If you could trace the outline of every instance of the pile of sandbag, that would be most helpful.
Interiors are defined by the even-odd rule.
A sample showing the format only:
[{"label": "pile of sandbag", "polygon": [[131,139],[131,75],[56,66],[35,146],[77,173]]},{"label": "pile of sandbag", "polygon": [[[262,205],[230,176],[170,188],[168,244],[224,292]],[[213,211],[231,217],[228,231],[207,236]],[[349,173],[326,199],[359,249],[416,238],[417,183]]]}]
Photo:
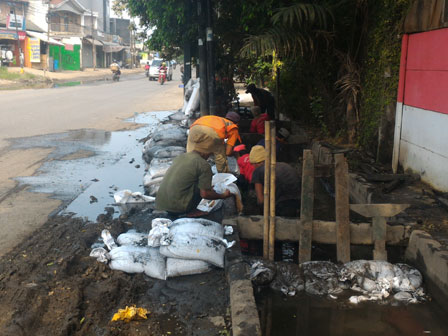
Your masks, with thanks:
[{"label": "pile of sandbag", "polygon": [[427,300],[422,286],[423,278],[418,270],[406,264],[394,264],[384,261],[374,261],[360,260],[349,262],[341,266],[328,261],[312,261],[303,263],[299,265],[284,262],[274,263],[261,260],[254,260],[251,266],[251,280],[255,285],[264,286],[269,286],[273,289],[280,291],[287,295],[294,296],[297,292],[304,291],[313,295],[326,295],[333,299],[345,290],[352,290],[361,294],[349,297],[349,303],[357,304],[364,301],[379,301],[383,302],[391,298],[397,301],[415,303]]},{"label": "pile of sandbag", "polygon": [[153,158],[172,158],[186,151],[185,149],[187,138],[187,129],[177,124],[164,124],[156,128],[149,136],[149,139],[145,143],[143,147],[143,156],[146,162],[150,163]]},{"label": "pile of sandbag", "polygon": [[176,123],[169,124],[165,124],[160,126],[149,136],[149,140],[146,141],[143,148],[143,156],[145,160],[149,165],[143,179],[144,188],[150,196],[155,196],[159,188],[164,175],[173,162],[174,158],[185,152],[187,137],[187,129]]},{"label": "pile of sandbag", "polygon": [[223,268],[225,249],[231,246],[224,238],[224,227],[218,223],[203,219],[182,218],[173,222],[163,218],[157,218],[152,221],[152,228],[149,234],[141,233],[131,230],[118,236],[117,243],[107,230],[103,230],[102,235],[104,243],[109,251],[102,247],[93,248],[89,256],[95,257],[98,261],[108,263],[111,269],[123,271],[129,273],[144,273],[151,277],[163,280],[170,277],[203,273],[211,270],[213,265]]}]

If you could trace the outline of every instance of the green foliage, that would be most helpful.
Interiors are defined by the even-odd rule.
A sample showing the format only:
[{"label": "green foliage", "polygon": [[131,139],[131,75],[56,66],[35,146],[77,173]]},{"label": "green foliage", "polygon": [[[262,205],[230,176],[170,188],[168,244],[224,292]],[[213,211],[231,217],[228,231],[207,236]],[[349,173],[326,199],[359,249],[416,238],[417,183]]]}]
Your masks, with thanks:
[{"label": "green foliage", "polygon": [[400,28],[409,7],[411,0],[377,0],[370,5],[369,10],[371,21],[371,26],[368,31],[366,42],[366,51],[362,68],[362,89],[360,110],[361,120],[360,145],[373,147],[377,138],[378,126],[387,105],[396,103],[400,62],[401,44]]}]

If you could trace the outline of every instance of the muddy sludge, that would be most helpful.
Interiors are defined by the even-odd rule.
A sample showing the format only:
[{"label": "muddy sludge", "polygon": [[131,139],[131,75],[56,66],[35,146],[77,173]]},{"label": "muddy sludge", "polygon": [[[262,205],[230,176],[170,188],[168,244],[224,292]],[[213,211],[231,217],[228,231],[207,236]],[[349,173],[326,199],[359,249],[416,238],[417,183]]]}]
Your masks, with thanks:
[{"label": "muddy sludge", "polygon": [[[0,260],[0,335],[179,335],[220,335],[230,328],[228,289],[223,270],[215,269],[206,274],[174,278],[164,281],[152,279],[142,274],[131,274],[110,270],[108,266],[98,262],[89,256],[92,244],[96,242],[102,230],[107,227],[114,237],[134,227],[131,221],[109,220],[102,223],[91,224],[77,218],[59,216],[50,218],[47,223]],[[145,308],[150,312],[145,320],[126,322],[110,322],[113,315],[118,309],[131,305]]]}]

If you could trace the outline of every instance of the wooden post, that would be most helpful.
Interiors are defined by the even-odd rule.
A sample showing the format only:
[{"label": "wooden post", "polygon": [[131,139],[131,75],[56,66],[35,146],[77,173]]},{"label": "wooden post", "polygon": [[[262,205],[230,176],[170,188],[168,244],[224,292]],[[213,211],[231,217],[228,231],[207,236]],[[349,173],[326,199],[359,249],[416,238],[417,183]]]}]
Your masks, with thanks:
[{"label": "wooden post", "polygon": [[349,192],[348,169],[348,164],[343,154],[335,154],[335,196],[336,208],[337,242],[337,261],[343,263],[350,262],[350,233],[349,210]]},{"label": "wooden post", "polygon": [[385,217],[375,216],[377,217],[373,217],[372,228],[372,238],[374,242],[373,259],[376,260],[382,260],[387,261],[386,240],[386,221]]},{"label": "wooden post", "polygon": [[302,229],[299,233],[299,254],[298,259],[300,264],[301,263],[311,260],[312,225],[313,215],[314,189],[314,162],[313,155],[311,150],[304,150],[303,155],[302,185],[301,200],[301,209],[300,220],[302,224]]},{"label": "wooden post", "polygon": [[369,217],[373,218],[372,229],[372,240],[374,244],[374,250],[373,252],[374,260],[383,260],[387,261],[386,241],[387,237],[387,230],[386,217],[391,217],[396,215],[410,206],[409,204],[352,204],[349,208],[365,217]]},{"label": "wooden post", "polygon": [[270,152],[271,156],[270,169],[270,206],[269,204],[270,212],[269,235],[269,260],[274,262],[275,242],[275,236],[276,214],[276,209],[275,205],[276,197],[276,151],[276,130],[275,121],[271,121],[271,126],[270,130],[271,136],[271,148]]},{"label": "wooden post", "polygon": [[264,209],[263,213],[264,217],[263,244],[263,258],[268,260],[269,256],[269,218],[270,212],[269,214],[270,196],[269,198],[270,190],[270,161],[271,153],[270,155],[271,143],[271,138],[270,125],[269,121],[265,121],[265,150],[266,154],[265,159],[264,189],[264,203],[263,201]]}]

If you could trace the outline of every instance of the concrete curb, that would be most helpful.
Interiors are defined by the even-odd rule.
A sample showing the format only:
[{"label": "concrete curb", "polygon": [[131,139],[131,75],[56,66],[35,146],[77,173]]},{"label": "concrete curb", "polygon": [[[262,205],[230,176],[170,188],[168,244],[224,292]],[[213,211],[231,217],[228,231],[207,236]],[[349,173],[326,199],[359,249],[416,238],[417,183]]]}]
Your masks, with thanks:
[{"label": "concrete curb", "polygon": [[[434,298],[446,308],[448,308],[448,304],[444,299],[448,298],[448,251],[442,248],[441,244],[432,238],[432,236],[424,231],[418,230],[414,230],[410,237],[408,246],[406,250],[405,257],[406,261],[416,266],[420,270],[422,271],[430,286],[436,288],[431,288],[434,294]],[[437,294],[443,294],[441,296]]]},{"label": "concrete curb", "polygon": [[261,336],[261,329],[260,322],[253,292],[252,284],[249,278],[249,267],[243,260],[241,252],[236,220],[232,219],[225,219],[222,224],[225,225],[231,225],[234,229],[233,235],[226,238],[230,241],[235,241],[235,245],[231,248],[227,250],[225,258],[225,268],[226,276],[230,289],[230,300],[232,324],[232,336]]}]

